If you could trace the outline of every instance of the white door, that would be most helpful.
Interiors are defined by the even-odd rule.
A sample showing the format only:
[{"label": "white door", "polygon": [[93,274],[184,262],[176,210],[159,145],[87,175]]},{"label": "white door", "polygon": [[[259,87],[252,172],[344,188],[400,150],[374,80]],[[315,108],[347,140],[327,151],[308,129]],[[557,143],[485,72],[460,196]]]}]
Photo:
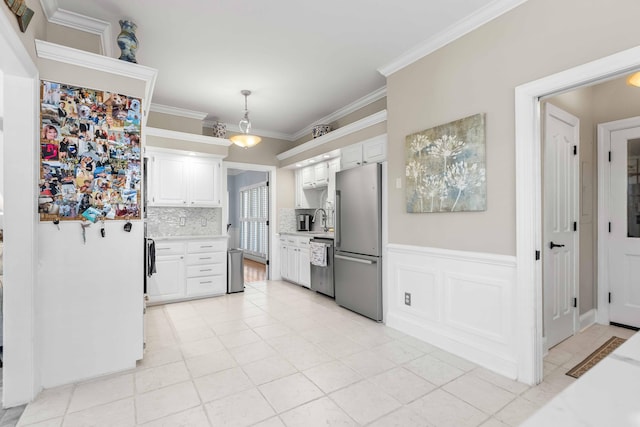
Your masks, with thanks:
[{"label": "white door", "polygon": [[640,328],[640,173],[638,168],[640,160],[640,127],[611,132],[610,193],[610,214],[611,226],[609,236],[608,248],[610,304],[609,307],[609,321],[616,323]]},{"label": "white door", "polygon": [[574,334],[577,314],[577,306],[578,238],[577,227],[578,213],[578,173],[579,119],[548,103],[545,110],[544,153],[543,175],[544,185],[543,264],[544,278],[543,289],[544,311],[544,328],[546,340],[546,348],[550,348]]}]

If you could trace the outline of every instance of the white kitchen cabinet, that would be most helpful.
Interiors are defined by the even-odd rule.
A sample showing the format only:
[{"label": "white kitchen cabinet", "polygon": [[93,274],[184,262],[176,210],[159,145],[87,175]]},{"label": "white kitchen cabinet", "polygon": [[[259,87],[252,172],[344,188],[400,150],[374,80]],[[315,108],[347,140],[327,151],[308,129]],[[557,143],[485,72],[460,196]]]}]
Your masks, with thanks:
[{"label": "white kitchen cabinet", "polygon": [[313,167],[314,173],[314,187],[322,187],[327,186],[328,182],[329,174],[329,164],[326,162],[322,162],[317,164]]},{"label": "white kitchen cabinet", "polygon": [[321,192],[314,188],[306,189],[303,186],[304,177],[303,176],[303,172],[306,168],[295,170],[295,207],[298,209],[313,209],[321,207]]},{"label": "white kitchen cabinet", "polygon": [[355,144],[345,147],[341,149],[341,168],[342,170],[363,165],[364,164],[381,162],[386,160],[386,135],[383,135]]},{"label": "white kitchen cabinet", "polygon": [[221,192],[220,188],[221,182],[221,160],[213,158],[188,158],[186,162],[189,170],[188,201],[190,205],[201,207],[210,207],[221,206]]},{"label": "white kitchen cabinet", "polygon": [[218,158],[203,156],[190,156],[162,151],[148,150],[149,163],[148,202],[150,206],[178,206],[201,207],[214,207],[221,206],[221,162]]},{"label": "white kitchen cabinet", "polygon": [[147,280],[147,292],[150,304],[221,295],[226,293],[227,272],[226,265],[226,238],[208,239],[162,240],[156,241],[156,272]]},{"label": "white kitchen cabinet", "polygon": [[156,272],[147,281],[147,294],[151,303],[163,302],[181,299],[185,297],[184,277],[184,256],[185,244],[182,242],[156,242]]},{"label": "white kitchen cabinet", "polygon": [[281,236],[280,241],[280,270],[283,281],[288,279],[288,246],[285,238]]},{"label": "white kitchen cabinet", "polygon": [[282,279],[310,288],[310,265],[309,238],[301,236],[296,236],[288,235],[280,238],[281,273]]},{"label": "white kitchen cabinet", "polygon": [[311,274],[310,267],[310,249],[309,245],[310,239],[305,237],[298,237],[298,283],[303,286],[310,288],[310,278]]},{"label": "white kitchen cabinet", "polygon": [[317,164],[310,166],[305,167],[301,169],[301,180],[303,189],[314,189],[324,187],[326,187],[328,182],[328,162],[322,162]]},{"label": "white kitchen cabinet", "polygon": [[287,265],[288,263],[287,272],[287,280],[295,283],[299,283],[299,248],[290,246],[288,246],[287,257]]},{"label": "white kitchen cabinet", "polygon": [[186,163],[182,157],[164,153],[157,153],[152,156],[148,166],[153,170],[148,174],[149,180],[148,186],[149,192],[149,205],[174,206],[184,206],[187,202],[187,167]]},{"label": "white kitchen cabinet", "polygon": [[340,166],[341,158],[333,158],[328,163],[328,187],[326,203],[325,209],[333,209],[335,206],[335,179],[336,173],[340,170]]},{"label": "white kitchen cabinet", "polygon": [[315,181],[315,173],[314,168],[312,166],[308,167],[302,168],[301,176],[302,188],[307,189],[311,189],[314,187]]}]

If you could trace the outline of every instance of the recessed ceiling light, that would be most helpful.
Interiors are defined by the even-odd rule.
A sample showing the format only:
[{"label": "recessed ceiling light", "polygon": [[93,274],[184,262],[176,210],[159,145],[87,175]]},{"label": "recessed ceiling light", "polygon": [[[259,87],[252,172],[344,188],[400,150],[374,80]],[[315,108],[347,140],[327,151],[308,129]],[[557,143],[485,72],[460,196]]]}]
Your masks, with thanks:
[{"label": "recessed ceiling light", "polygon": [[314,163],[316,161],[314,159],[310,159],[309,161],[310,163]]},{"label": "recessed ceiling light", "polygon": [[189,155],[192,156],[196,156],[196,153],[192,152],[189,152]]},{"label": "recessed ceiling light", "polygon": [[297,162],[296,167],[299,167],[304,166],[302,164],[298,163]]},{"label": "recessed ceiling light", "polygon": [[329,154],[326,154],[322,157],[327,158],[331,157],[330,156]]}]

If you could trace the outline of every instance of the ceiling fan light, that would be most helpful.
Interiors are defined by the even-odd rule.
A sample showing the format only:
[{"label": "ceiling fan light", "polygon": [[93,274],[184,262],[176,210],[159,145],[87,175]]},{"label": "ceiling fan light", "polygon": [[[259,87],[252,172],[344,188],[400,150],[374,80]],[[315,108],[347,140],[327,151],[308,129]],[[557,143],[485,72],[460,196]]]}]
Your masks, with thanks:
[{"label": "ceiling fan light", "polygon": [[636,72],[628,77],[627,80],[627,84],[630,85],[638,87],[640,87],[640,72]]}]

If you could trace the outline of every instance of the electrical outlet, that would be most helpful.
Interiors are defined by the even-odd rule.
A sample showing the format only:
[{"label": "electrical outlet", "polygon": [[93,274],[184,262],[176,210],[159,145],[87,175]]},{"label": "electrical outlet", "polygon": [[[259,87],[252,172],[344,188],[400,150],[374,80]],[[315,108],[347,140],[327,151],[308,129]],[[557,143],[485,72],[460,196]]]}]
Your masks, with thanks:
[{"label": "electrical outlet", "polygon": [[396,189],[401,189],[402,187],[402,182],[401,178],[396,178]]},{"label": "electrical outlet", "polygon": [[207,225],[207,219],[205,218],[201,218],[201,226],[204,227]]},{"label": "electrical outlet", "polygon": [[405,305],[410,306],[411,306],[411,293],[405,292],[404,296],[405,304]]},{"label": "electrical outlet", "polygon": [[179,220],[179,225],[181,226],[185,226],[186,224],[186,217],[180,217]]}]

